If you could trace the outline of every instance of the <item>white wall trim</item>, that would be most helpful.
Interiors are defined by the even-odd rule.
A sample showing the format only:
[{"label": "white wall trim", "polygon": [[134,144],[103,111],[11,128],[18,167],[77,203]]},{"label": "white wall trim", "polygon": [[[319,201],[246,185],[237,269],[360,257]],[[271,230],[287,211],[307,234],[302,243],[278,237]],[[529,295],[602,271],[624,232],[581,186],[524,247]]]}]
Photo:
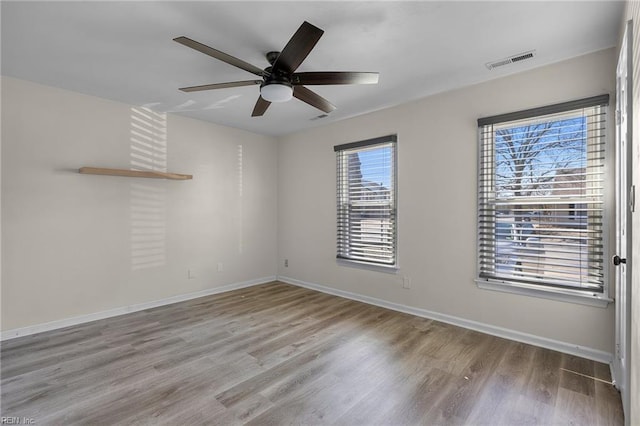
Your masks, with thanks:
[{"label": "white wall trim", "polygon": [[108,310],[45,323],[20,328],[6,331],[0,332],[0,341],[26,336],[42,332],[49,331],[94,321],[167,305],[211,295],[271,282],[276,280],[276,276],[269,276],[207,289],[201,291],[178,295],[159,300],[141,303]]},{"label": "white wall trim", "polygon": [[15,338],[58,329],[144,310],[198,298],[262,284],[277,280],[290,284],[393,310],[439,321],[496,336],[582,357],[604,363],[611,364],[613,357],[611,353],[542,337],[522,332],[436,312],[391,302],[376,298],[333,288],[284,276],[269,276],[208,289],[196,292],[173,296],[164,299],[126,306],[109,310],[0,332],[0,342]]},{"label": "white wall trim", "polygon": [[277,280],[290,284],[350,299],[393,310],[443,322],[503,338],[549,349],[604,363],[611,364],[613,357],[612,353],[559,341],[514,330],[436,312],[395,303],[372,297],[333,288],[288,277],[278,275]]},{"label": "white wall trim", "polygon": [[585,293],[581,294],[572,290],[567,290],[548,288],[544,289],[538,288],[534,285],[511,283],[507,281],[486,279],[475,279],[478,288],[515,294],[542,298],[546,299],[597,307],[601,308],[605,308],[614,301],[606,296],[595,293]]}]

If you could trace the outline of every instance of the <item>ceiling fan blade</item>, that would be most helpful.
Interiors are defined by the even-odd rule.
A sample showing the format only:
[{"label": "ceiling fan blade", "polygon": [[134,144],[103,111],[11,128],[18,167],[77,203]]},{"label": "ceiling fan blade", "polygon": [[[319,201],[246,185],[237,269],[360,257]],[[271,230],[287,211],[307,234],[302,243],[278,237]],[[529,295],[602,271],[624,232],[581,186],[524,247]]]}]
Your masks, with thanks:
[{"label": "ceiling fan blade", "polygon": [[302,24],[283,49],[273,64],[273,68],[284,71],[289,74],[293,73],[297,69],[314,47],[324,32],[324,31],[305,21]]},{"label": "ceiling fan blade", "polygon": [[262,116],[266,111],[269,106],[270,106],[271,102],[265,100],[260,96],[257,101],[251,116],[254,117],[258,116]]},{"label": "ceiling fan blade", "polygon": [[184,92],[190,92],[203,91],[217,89],[237,87],[253,85],[262,84],[263,80],[249,80],[247,81],[241,81],[222,83],[209,84],[196,86],[185,87],[178,89]]},{"label": "ceiling fan blade", "polygon": [[265,75],[265,71],[249,63],[203,44],[184,36],[173,38],[177,42],[205,54],[239,68],[259,76]]},{"label": "ceiling fan blade", "polygon": [[326,113],[330,113],[332,111],[336,109],[336,107],[328,101],[319,95],[303,86],[294,86],[293,96],[302,101]]},{"label": "ceiling fan blade", "polygon": [[292,84],[297,85],[327,85],[350,84],[377,84],[378,82],[379,74],[375,72],[303,72],[301,73],[294,73],[291,79]]}]

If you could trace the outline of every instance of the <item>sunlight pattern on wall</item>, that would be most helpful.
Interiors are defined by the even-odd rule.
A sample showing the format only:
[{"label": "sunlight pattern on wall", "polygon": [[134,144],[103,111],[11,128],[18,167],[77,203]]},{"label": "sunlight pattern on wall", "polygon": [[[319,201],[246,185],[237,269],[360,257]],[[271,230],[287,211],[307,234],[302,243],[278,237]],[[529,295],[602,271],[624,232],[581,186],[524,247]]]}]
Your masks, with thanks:
[{"label": "sunlight pattern on wall", "polygon": [[131,108],[131,166],[133,170],[167,171],[167,145],[166,122],[166,114],[157,113],[145,108]]},{"label": "sunlight pattern on wall", "polygon": [[[137,181],[130,184],[131,262],[132,270],[136,270],[164,266],[166,258],[166,182],[149,180],[142,183]],[[155,171],[167,172],[167,137],[166,114],[155,112],[147,108],[131,108],[130,149],[130,165],[132,170]]]},{"label": "sunlight pattern on wall", "polygon": [[132,183],[130,191],[131,198],[131,265],[133,270],[162,266],[165,262],[166,218],[165,211],[166,207],[165,202],[166,190],[162,188]]}]

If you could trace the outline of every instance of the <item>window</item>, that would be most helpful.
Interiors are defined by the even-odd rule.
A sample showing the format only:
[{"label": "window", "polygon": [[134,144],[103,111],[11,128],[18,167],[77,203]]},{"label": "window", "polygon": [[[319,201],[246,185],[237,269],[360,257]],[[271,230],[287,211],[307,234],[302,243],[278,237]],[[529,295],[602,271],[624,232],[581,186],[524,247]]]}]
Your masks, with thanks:
[{"label": "window", "polygon": [[607,95],[498,116],[479,119],[478,282],[500,286],[552,293],[603,299],[608,299],[604,275],[605,264],[603,231],[606,227],[604,215],[604,183]]},{"label": "window", "polygon": [[395,266],[396,260],[396,134],[373,139],[335,146],[337,181],[337,258],[374,265]]}]

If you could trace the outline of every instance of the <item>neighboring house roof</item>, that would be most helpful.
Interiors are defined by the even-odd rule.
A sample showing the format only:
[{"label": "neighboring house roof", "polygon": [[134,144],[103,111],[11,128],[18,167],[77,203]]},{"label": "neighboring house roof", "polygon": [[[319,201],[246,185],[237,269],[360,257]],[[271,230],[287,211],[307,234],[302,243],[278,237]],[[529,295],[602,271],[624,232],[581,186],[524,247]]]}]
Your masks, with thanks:
[{"label": "neighboring house roof", "polygon": [[372,182],[373,181],[362,180],[360,184],[362,188],[369,192],[365,195],[362,196],[370,200],[373,199],[381,199],[379,200],[389,199],[390,195],[388,188],[380,183]]}]

